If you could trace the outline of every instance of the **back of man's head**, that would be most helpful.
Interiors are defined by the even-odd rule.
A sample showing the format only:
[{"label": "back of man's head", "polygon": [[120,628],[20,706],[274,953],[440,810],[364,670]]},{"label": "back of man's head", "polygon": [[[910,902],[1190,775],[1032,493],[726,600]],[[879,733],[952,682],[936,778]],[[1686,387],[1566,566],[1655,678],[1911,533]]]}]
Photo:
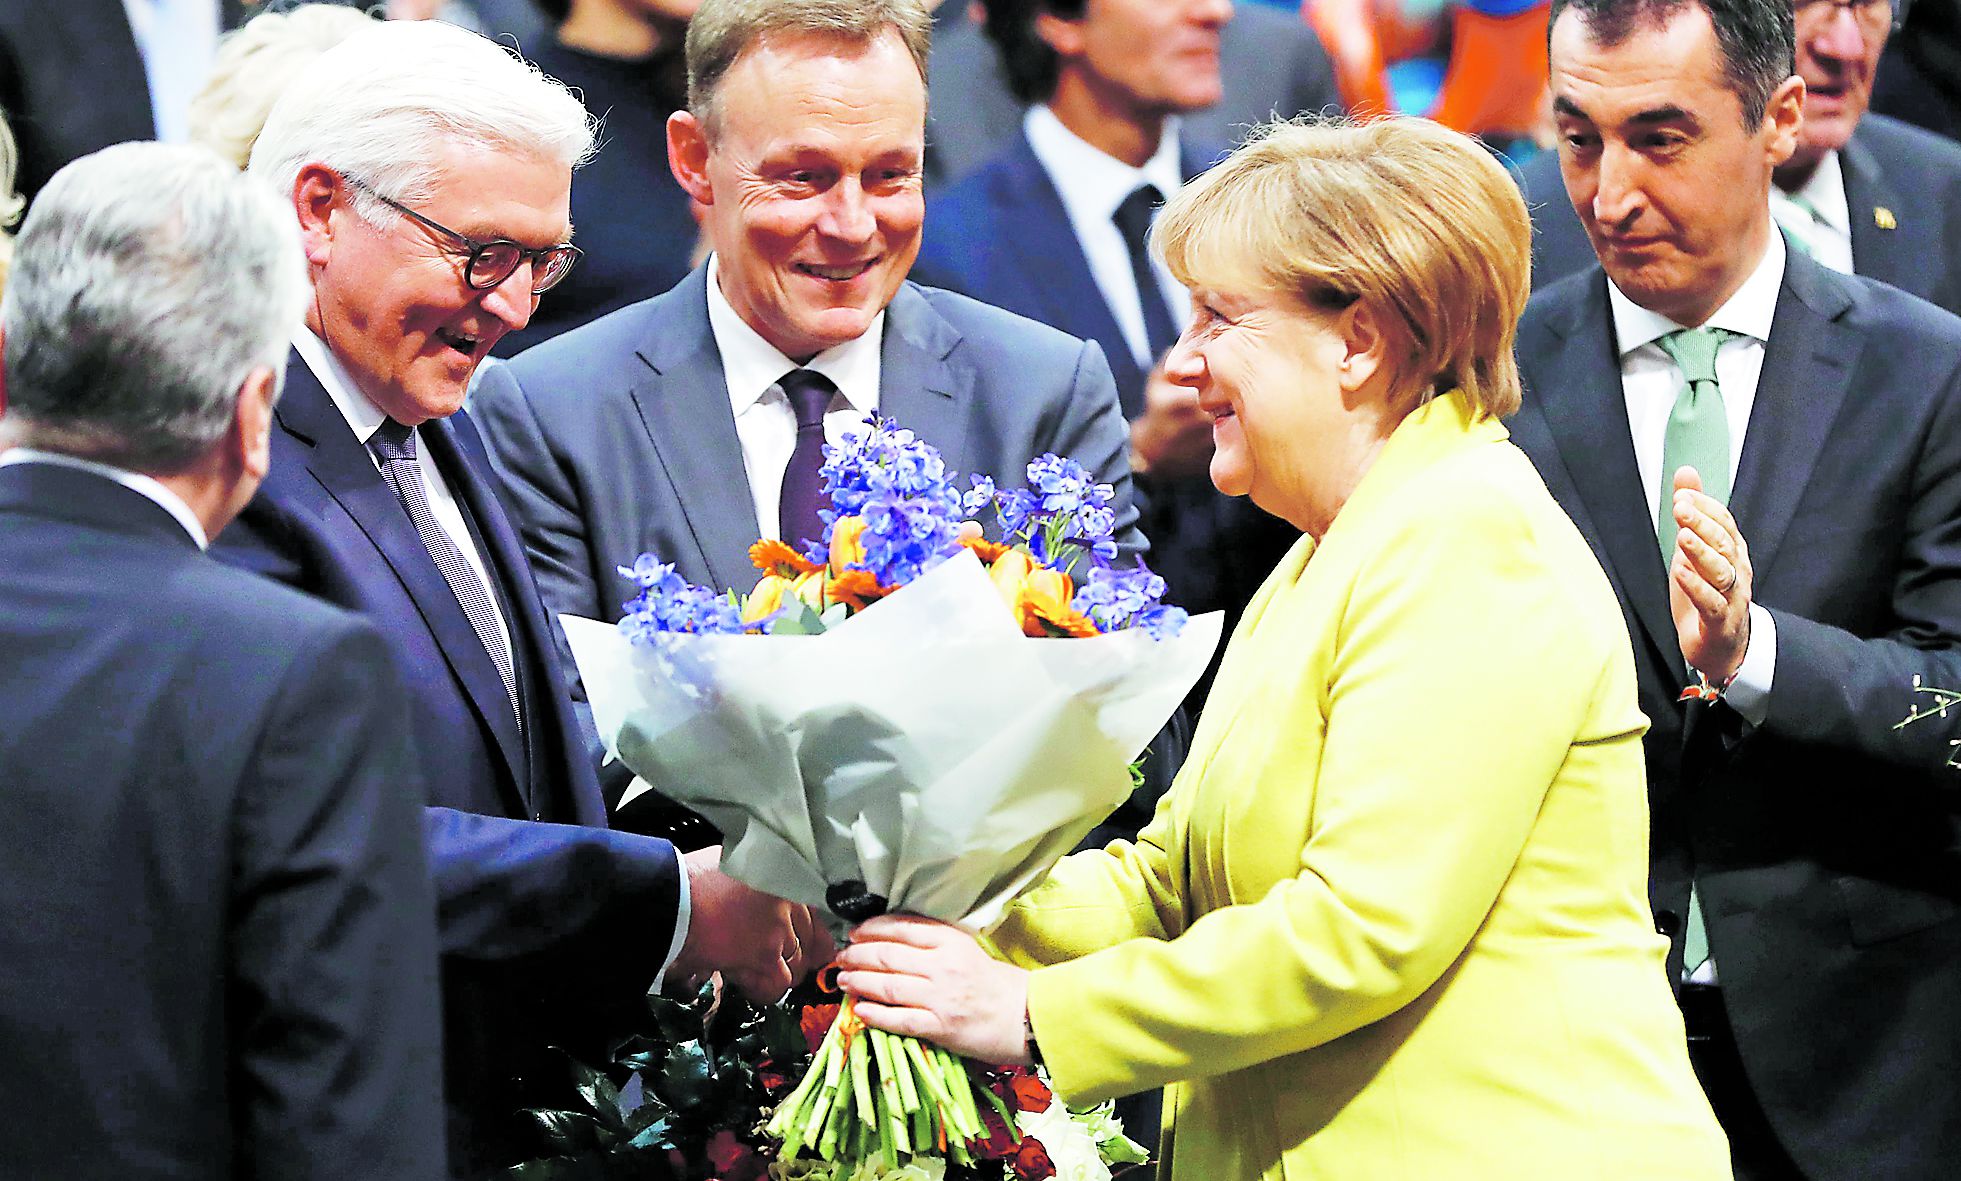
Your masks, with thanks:
[{"label": "back of man's head", "polygon": [[[388,21],[358,33],[317,57],[288,85],[272,108],[250,156],[249,173],[290,199],[296,177],[308,164],[318,164],[411,205],[431,198],[438,176],[436,162],[445,146],[482,147],[530,159],[544,159],[574,170],[594,151],[593,123],[579,100],[563,86],[492,41],[440,21]],[[357,188],[351,196],[361,217],[387,225],[395,216],[373,196]]]},{"label": "back of man's head", "polygon": [[4,333],[7,421],[14,442],[152,474],[173,474],[188,468],[228,434],[241,388],[256,369],[281,373],[292,333],[301,322],[307,288],[291,210],[205,148],[132,142],[104,149],[63,167],[41,191],[20,235],[0,317]]},{"label": "back of man's head", "polygon": [[932,13],[927,0],[704,0],[689,24],[685,45],[689,110],[711,136],[717,131],[715,95],[720,82],[746,50],[770,35],[832,35],[861,43],[872,43],[889,29],[897,32],[924,78],[931,43]]},{"label": "back of man's head", "polygon": [[1679,14],[1700,7],[1710,18],[1728,86],[1738,98],[1745,127],[1753,129],[1763,120],[1771,95],[1794,71],[1795,51],[1794,12],[1791,0],[1552,0],[1548,31],[1569,11],[1580,19],[1591,42],[1609,49],[1619,45],[1638,30],[1664,27]]}]

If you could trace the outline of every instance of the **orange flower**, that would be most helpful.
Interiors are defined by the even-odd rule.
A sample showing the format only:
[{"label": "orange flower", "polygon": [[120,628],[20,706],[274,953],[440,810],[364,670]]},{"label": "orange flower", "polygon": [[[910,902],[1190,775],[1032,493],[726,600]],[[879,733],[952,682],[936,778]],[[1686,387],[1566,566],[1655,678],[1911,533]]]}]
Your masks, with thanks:
[{"label": "orange flower", "polygon": [[831,578],[825,585],[825,592],[831,600],[848,604],[854,610],[860,610],[889,593],[888,589],[880,586],[875,576],[864,570],[848,570]]},{"label": "orange flower", "polygon": [[792,587],[790,580],[777,573],[767,573],[759,580],[753,590],[742,600],[741,617],[745,623],[754,623],[776,612],[783,606],[786,593]]},{"label": "orange flower", "polygon": [[960,544],[974,551],[984,566],[990,565],[1010,551],[1011,547],[1000,543],[991,541],[978,535],[960,537]]},{"label": "orange flower", "polygon": [[865,549],[861,539],[867,525],[862,517],[854,516],[839,517],[834,524],[829,554],[829,569],[834,578],[844,575],[852,564],[861,563],[865,560]]},{"label": "orange flower", "polygon": [[807,559],[789,544],[779,540],[766,539],[755,542],[749,549],[749,557],[756,568],[767,573],[779,575],[787,578],[821,569],[819,565]]},{"label": "orange flower", "polygon": [[806,604],[814,611],[821,613],[831,601],[826,597],[825,588],[826,577],[822,567],[813,566],[809,571],[797,576],[791,584],[789,592],[792,596]]},{"label": "orange flower", "polygon": [[1034,568],[1022,585],[1016,606],[1018,615],[1024,634],[1034,637],[1063,636],[1084,637],[1098,634],[1096,626],[1088,617],[1072,608],[1073,580],[1065,573],[1044,567]]},{"label": "orange flower", "polygon": [[1021,589],[1035,563],[1026,551],[1011,548],[996,557],[989,566],[989,575],[997,591],[1011,610],[1018,610]]}]

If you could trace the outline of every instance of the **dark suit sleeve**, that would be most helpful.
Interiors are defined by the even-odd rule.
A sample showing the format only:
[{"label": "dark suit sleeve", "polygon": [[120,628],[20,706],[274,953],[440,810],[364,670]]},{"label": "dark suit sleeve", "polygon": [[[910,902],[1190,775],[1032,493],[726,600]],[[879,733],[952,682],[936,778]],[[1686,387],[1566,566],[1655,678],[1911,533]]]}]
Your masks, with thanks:
[{"label": "dark suit sleeve", "polygon": [[267,712],[251,781],[244,785],[232,840],[236,882],[232,925],[232,1031],[240,1075],[238,1123],[242,1176],[295,1178],[445,1177],[439,1009],[432,891],[416,827],[420,797],[406,728],[407,703],[379,635],[352,620],[336,624],[298,651]]},{"label": "dark suit sleeve", "polygon": [[1149,545],[1139,527],[1139,515],[1129,458],[1129,429],[1120,407],[1113,374],[1099,344],[1086,340],[1081,346],[1065,404],[1048,447],[1053,453],[1074,458],[1099,482],[1110,484],[1115,490],[1116,523],[1114,535],[1125,558],[1143,556]]},{"label": "dark suit sleeve", "polygon": [[1884,635],[1867,638],[1766,605],[1776,627],[1776,661],[1764,730],[1787,738],[1859,752],[1869,758],[1920,770],[1940,769],[1952,752],[1953,727],[1935,718],[1903,729],[1893,728],[1915,701],[1911,688],[1916,675],[1929,686],[1961,690],[1961,369],[1951,372],[1914,467],[1914,483],[1892,589],[1893,627]]}]

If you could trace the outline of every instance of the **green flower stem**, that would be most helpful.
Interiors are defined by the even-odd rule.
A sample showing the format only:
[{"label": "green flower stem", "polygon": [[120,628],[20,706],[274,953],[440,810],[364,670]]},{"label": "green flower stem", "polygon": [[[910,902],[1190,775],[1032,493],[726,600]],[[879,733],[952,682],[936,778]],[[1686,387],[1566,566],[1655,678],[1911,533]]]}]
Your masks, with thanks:
[{"label": "green flower stem", "polygon": [[949,1088],[958,1104],[969,1138],[982,1138],[986,1134],[974,1098],[975,1084],[963,1063],[942,1048],[935,1047],[936,1054],[945,1072]]},{"label": "green flower stem", "polygon": [[990,1088],[983,1087],[978,1090],[987,1099],[1010,1133],[1013,1142],[1019,1143],[1021,1136],[1015,1124],[1013,1116],[1009,1111],[1004,1101]]},{"label": "green flower stem", "polygon": [[909,1038],[902,1041],[904,1051],[914,1067],[918,1078],[934,1101],[940,1120],[949,1127],[949,1140],[961,1139],[960,1123],[956,1116],[957,1106],[939,1071],[929,1063],[921,1043]]},{"label": "green flower stem", "polygon": [[849,1121],[850,1093],[841,1093],[831,1105],[818,1144],[818,1153],[824,1160],[836,1160],[839,1139]]},{"label": "green flower stem", "polygon": [[912,1064],[902,1047],[902,1039],[890,1034],[884,1035],[893,1066],[904,1111],[910,1114],[918,1111],[922,1104]]},{"label": "green flower stem", "polygon": [[876,1113],[870,1080],[869,1050],[864,1030],[852,1040],[849,1054],[850,1060],[851,1090],[856,1101],[857,1113],[866,1123],[875,1123]]}]

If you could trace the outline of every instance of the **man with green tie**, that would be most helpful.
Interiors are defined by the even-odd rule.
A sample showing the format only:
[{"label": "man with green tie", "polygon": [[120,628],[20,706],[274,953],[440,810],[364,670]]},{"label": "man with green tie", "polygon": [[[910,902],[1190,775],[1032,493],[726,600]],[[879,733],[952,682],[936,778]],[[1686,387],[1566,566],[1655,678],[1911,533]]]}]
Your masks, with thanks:
[{"label": "man with green tie", "polygon": [[1668,937],[1692,1056],[1746,1181],[1950,1178],[1961,1150],[1961,817],[1945,722],[1898,729],[1919,685],[1961,687],[1961,319],[1887,285],[1834,271],[1786,243],[1770,216],[1772,176],[1797,148],[1805,104],[1789,0],[1554,0],[1549,45],[1560,174],[1597,263],[1541,290],[1526,310],[1517,345],[1528,394],[1511,430],[1592,545],[1621,595],[1637,657],[1653,813],[1650,894],[1658,931]]}]

